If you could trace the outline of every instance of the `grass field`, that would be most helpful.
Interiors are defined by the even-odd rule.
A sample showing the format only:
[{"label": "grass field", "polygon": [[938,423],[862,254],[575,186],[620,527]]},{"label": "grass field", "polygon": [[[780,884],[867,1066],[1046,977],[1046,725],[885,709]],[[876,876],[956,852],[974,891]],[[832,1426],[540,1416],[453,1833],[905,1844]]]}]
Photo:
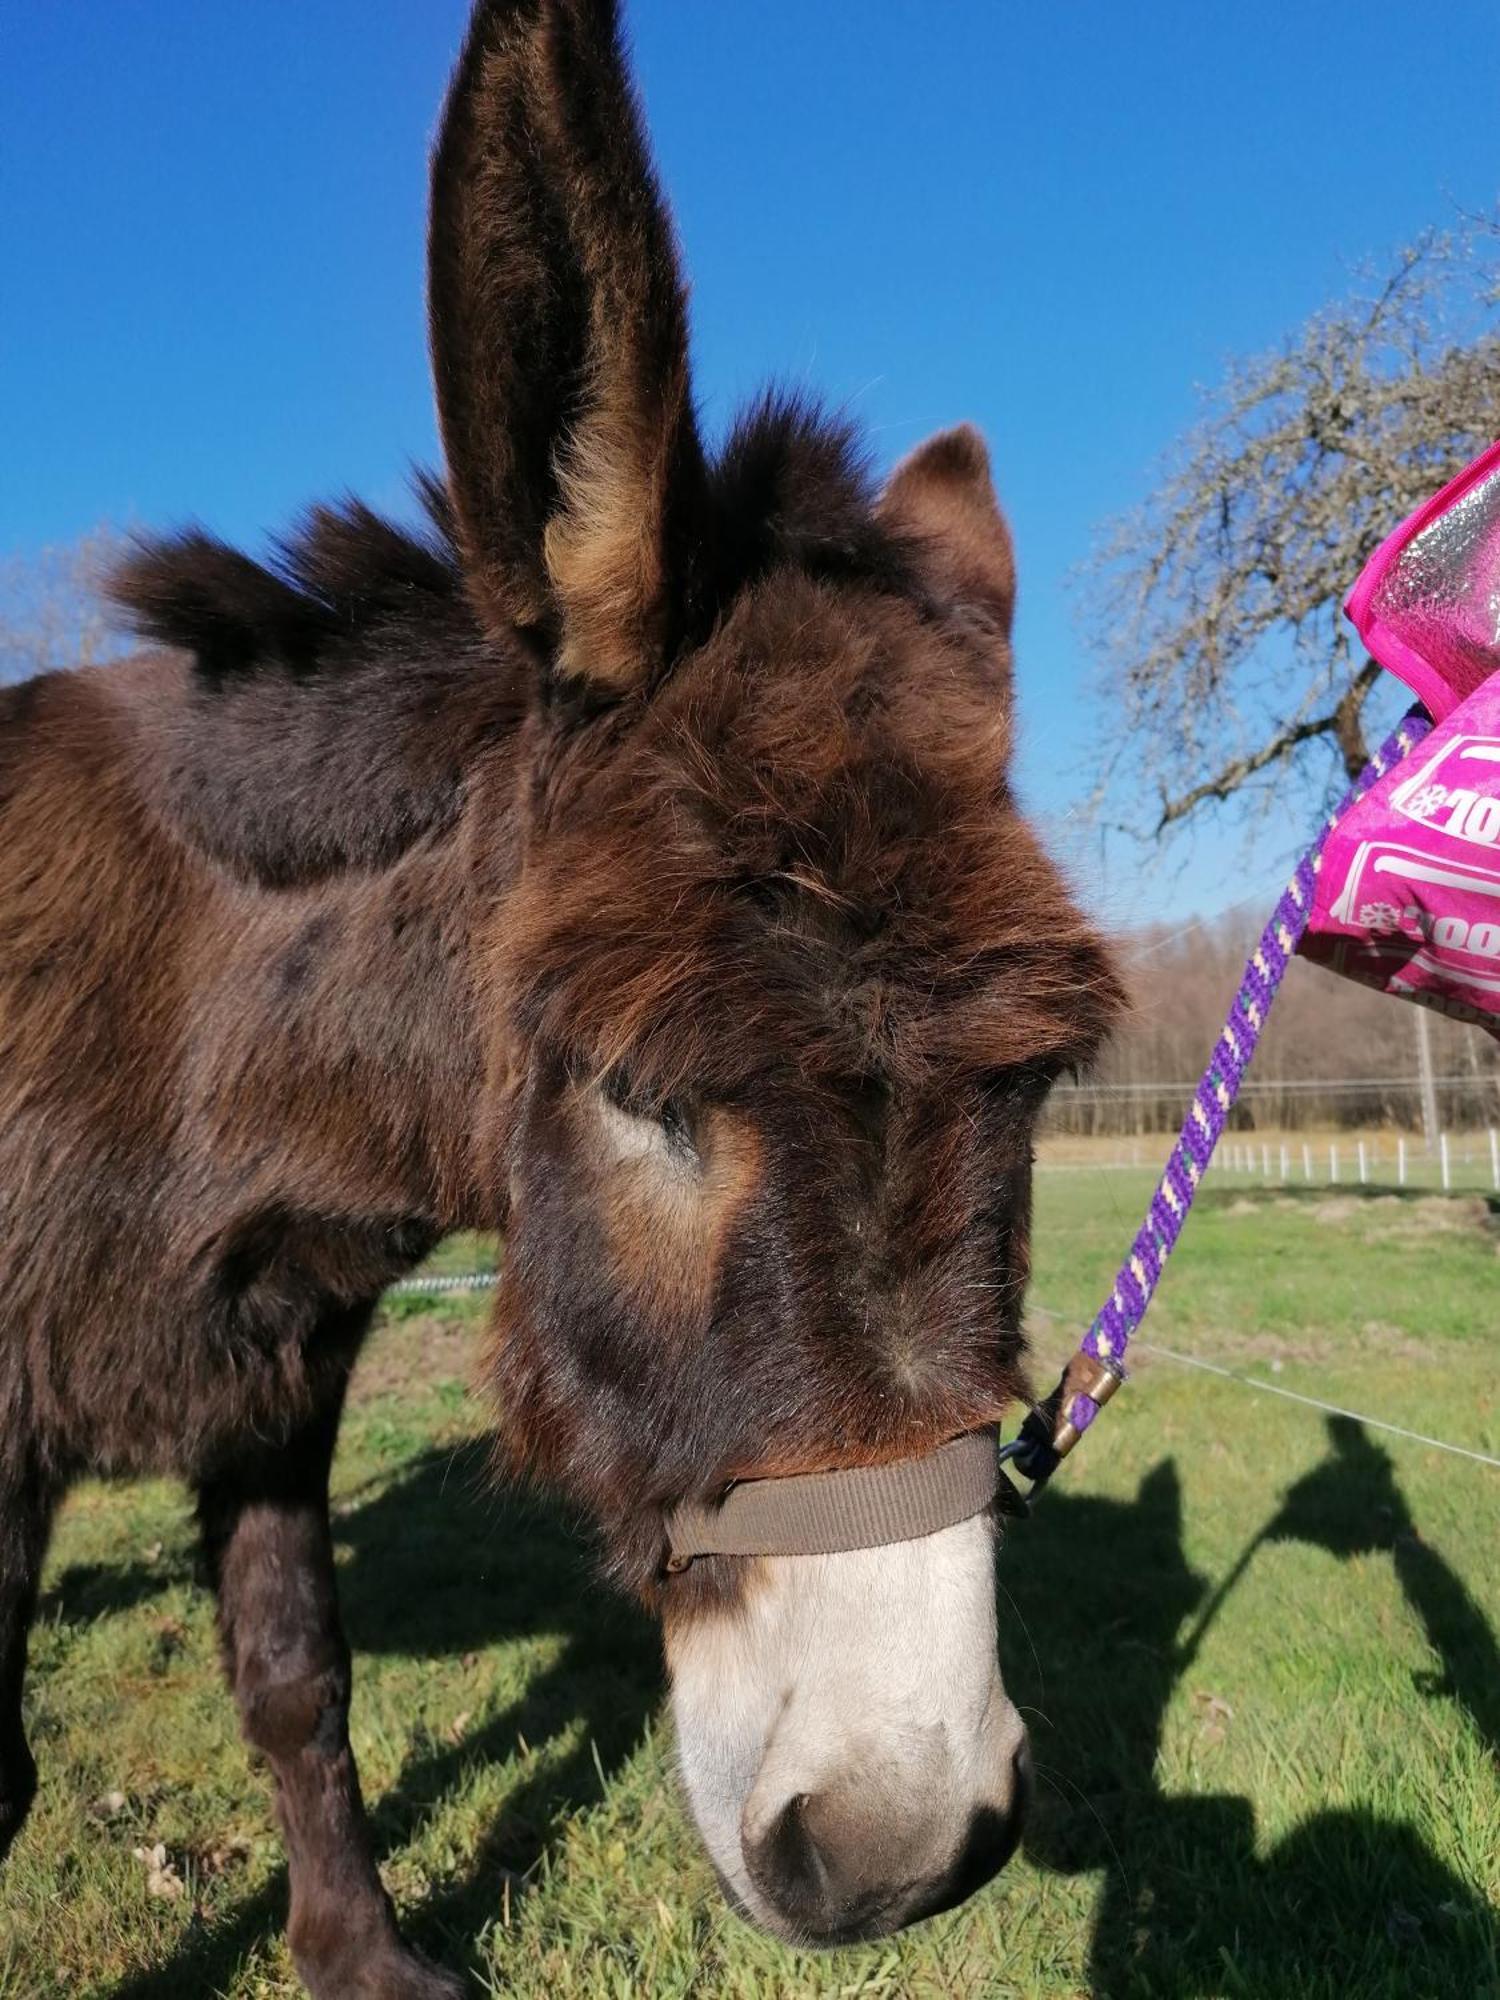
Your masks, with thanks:
[{"label": "grass field", "polygon": [[[1022,1857],[970,1906],[883,1945],[825,1957],[793,1955],[728,1916],[673,1792],[654,1634],[595,1584],[571,1527],[533,1504],[487,1495],[464,1372],[483,1301],[398,1302],[364,1360],[337,1467],[337,1539],[357,1669],[354,1734],[389,1884],[414,1939],[495,1994],[570,1996],[821,1996],[1216,1995],[1391,2000],[1500,1993],[1500,1473],[1150,1356],[1029,1524],[1013,1529],[999,1568],[1007,1680],[1029,1716],[1043,1784]],[[82,1489],[69,1504],[51,1556],[27,1706],[44,1788],[0,1883],[0,1992],[29,2000],[288,1996],[297,1992],[278,1933],[286,1889],[263,1776],[248,1765],[217,1678],[210,1609],[196,1582],[185,1496],[166,1485]],[[1498,1454],[1497,1225],[1483,1196],[1247,1189],[1222,1179],[1204,1195],[1147,1332],[1153,1344]],[[1039,1175],[1034,1331],[1039,1382],[1073,1342],[1139,1217],[1150,1175],[1067,1171]]]}]

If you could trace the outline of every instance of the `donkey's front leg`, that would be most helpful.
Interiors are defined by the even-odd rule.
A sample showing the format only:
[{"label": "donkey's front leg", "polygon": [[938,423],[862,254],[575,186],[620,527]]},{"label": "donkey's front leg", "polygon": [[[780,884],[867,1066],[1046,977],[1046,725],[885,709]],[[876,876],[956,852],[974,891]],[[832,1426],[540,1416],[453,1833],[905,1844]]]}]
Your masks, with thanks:
[{"label": "donkey's front leg", "polygon": [[404,1947],[378,1876],[347,1731],[351,1660],[338,1613],[327,1507],[328,1471],[340,1415],[337,1402],[320,1420],[279,1448],[254,1447],[199,1487],[199,1516],[216,1587],[226,1665],[248,1741],[265,1754],[274,1775],[278,1815],[288,1850],[290,1881],[289,1941],[298,1972],[316,2000],[457,2000],[463,1985]]}]

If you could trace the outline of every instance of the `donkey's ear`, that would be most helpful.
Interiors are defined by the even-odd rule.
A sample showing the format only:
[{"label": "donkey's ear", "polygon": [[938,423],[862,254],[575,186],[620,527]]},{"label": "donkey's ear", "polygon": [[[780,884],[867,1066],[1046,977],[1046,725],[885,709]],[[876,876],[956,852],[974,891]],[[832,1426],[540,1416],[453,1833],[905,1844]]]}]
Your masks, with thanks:
[{"label": "donkey's ear", "polygon": [[704,466],[690,399],[685,301],[669,221],[652,170],[610,0],[479,0],[450,91],[433,164],[429,265],[430,332],[438,408],[457,529],[471,595],[490,628],[532,635],[564,671],[615,693],[646,684],[670,654],[684,617]]},{"label": "donkey's ear", "polygon": [[981,610],[1008,637],[1015,599],[1015,568],[1011,538],[994,493],[987,450],[978,431],[968,424],[936,435],[915,449],[893,472],[878,504],[883,519],[919,543],[923,560],[943,594]]}]

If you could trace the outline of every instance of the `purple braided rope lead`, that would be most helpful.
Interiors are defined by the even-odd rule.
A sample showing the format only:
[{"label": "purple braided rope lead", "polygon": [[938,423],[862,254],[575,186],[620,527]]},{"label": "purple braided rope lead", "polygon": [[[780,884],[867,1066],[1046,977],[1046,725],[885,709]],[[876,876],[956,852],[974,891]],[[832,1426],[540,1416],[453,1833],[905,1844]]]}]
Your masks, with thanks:
[{"label": "purple braided rope lead", "polygon": [[1045,1479],[1061,1456],[1094,1421],[1103,1398],[1069,1386],[1078,1362],[1109,1391],[1124,1376],[1123,1361],[1129,1341],[1141,1322],[1179,1235],[1260,1039],[1276,992],[1306,927],[1327,834],[1344,814],[1422,741],[1432,724],[1416,709],[1380,747],[1299,863],[1250,958],[1211,1059],[1198,1086],[1144,1221],[1060,1388],[1062,1399],[1044,1407],[1045,1423],[1030,1420],[1012,1453],[1023,1476]]}]

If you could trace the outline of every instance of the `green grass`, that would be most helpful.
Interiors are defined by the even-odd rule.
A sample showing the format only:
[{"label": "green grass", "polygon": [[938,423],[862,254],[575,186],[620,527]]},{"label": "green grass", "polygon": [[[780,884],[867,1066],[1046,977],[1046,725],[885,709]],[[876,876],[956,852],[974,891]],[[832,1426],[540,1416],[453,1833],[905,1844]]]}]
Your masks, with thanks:
[{"label": "green grass", "polygon": [[[337,1533],[347,1619],[358,1653],[354,1732],[387,1880],[414,1938],[496,1994],[771,2000],[771,1996],[1217,1995],[1382,2000],[1500,1993],[1500,1585],[1500,1474],[1149,1357],[1029,1523],[1013,1529],[1000,1566],[1007,1680],[1030,1719],[1043,1786],[1022,1857],[970,1906],[883,1945],[824,1957],[797,1955],[754,1935],[726,1912],[672,1788],[654,1632],[593,1582],[572,1526],[541,1508],[488,1494],[465,1375],[483,1298],[395,1303],[365,1360],[337,1466]],[[286,1888],[263,1775],[247,1762],[216,1674],[210,1607],[196,1584],[186,1499],[169,1485],[87,1486],[70,1500],[49,1565],[27,1706],[44,1788],[0,1883],[0,1991],[29,2000],[289,1996],[297,1991],[278,1932]],[[1484,1201],[1246,1191],[1221,1180],[1193,1219],[1147,1336],[1247,1373],[1500,1454],[1494,1312],[1500,1239]],[[1040,1176],[1035,1291],[1039,1383],[1072,1344],[1138,1221],[1150,1175],[1070,1173]],[[475,1258],[463,1243],[444,1250],[449,1269]]]}]

